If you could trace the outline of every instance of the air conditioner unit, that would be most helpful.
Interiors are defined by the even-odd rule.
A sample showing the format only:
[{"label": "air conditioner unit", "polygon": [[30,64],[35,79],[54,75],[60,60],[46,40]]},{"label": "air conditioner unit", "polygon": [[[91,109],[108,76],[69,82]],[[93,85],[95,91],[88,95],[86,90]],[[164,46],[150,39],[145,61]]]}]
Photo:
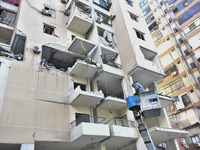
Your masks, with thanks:
[{"label": "air conditioner unit", "polygon": [[109,18],[112,20],[114,20],[115,16],[116,17],[115,13],[112,13]]},{"label": "air conditioner unit", "polygon": [[69,1],[70,0],[61,0],[62,3],[67,4]]},{"label": "air conditioner unit", "polygon": [[69,16],[70,14],[70,10],[68,9],[64,11],[64,15]]},{"label": "air conditioner unit", "polygon": [[196,143],[195,145],[196,147],[200,147],[200,143]]},{"label": "air conditioner unit", "polygon": [[37,46],[33,46],[33,52],[36,54],[40,54],[41,50],[41,48]]},{"label": "air conditioner unit", "polygon": [[44,15],[49,16],[51,16],[51,11],[50,11],[46,9],[42,9],[41,13]]},{"label": "air conditioner unit", "polygon": [[101,17],[97,16],[96,21],[96,22],[100,24],[102,21],[101,22]]}]

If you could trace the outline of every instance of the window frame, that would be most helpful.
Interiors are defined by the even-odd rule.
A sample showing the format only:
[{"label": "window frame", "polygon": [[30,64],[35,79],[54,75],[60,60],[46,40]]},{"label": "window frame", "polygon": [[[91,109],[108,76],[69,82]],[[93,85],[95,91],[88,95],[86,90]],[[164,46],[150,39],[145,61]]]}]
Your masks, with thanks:
[{"label": "window frame", "polygon": [[[55,27],[45,24],[43,24],[43,33],[50,35],[55,35]],[[51,31],[48,32],[48,33],[44,31],[48,28],[51,30],[53,30],[51,34],[50,33]]]},{"label": "window frame", "polygon": [[135,31],[137,38],[138,38],[145,41],[145,37],[144,36],[145,34],[137,30],[135,30]]}]

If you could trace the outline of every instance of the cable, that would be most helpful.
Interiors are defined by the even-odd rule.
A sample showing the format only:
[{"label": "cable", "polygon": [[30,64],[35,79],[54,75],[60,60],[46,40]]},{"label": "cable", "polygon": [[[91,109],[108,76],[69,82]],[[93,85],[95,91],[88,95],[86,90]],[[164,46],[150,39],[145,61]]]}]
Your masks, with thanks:
[{"label": "cable", "polygon": [[29,1],[30,0],[27,0],[27,1],[31,8],[35,9],[34,10],[39,12],[40,14],[41,12],[41,11],[32,5]]}]

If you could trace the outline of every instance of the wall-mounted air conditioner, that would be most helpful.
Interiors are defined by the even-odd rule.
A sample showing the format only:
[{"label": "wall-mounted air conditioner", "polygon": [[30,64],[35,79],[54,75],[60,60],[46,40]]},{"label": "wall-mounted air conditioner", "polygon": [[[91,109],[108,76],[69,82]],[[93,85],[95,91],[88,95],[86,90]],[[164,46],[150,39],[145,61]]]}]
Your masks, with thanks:
[{"label": "wall-mounted air conditioner", "polygon": [[36,54],[40,54],[41,50],[42,49],[38,46],[33,46],[33,52]]},{"label": "wall-mounted air conditioner", "polygon": [[52,12],[46,9],[42,9],[41,13],[44,15],[49,16],[53,15],[50,13]]}]

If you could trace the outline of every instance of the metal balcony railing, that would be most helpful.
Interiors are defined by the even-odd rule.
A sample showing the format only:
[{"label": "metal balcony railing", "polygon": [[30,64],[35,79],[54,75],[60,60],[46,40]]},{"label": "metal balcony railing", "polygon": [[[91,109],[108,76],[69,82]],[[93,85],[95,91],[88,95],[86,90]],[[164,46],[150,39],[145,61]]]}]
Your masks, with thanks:
[{"label": "metal balcony railing", "polygon": [[69,125],[71,125],[71,129],[72,129],[77,126],[81,123],[84,122],[92,123],[101,124],[105,124],[105,122],[106,118],[102,117],[93,116],[85,115],[84,114],[80,116]]},{"label": "metal balcony railing", "polygon": [[16,6],[18,6],[20,2],[20,0],[2,0],[2,1],[10,4]]},{"label": "metal balcony railing", "polygon": [[131,128],[135,127],[134,121],[130,121],[125,119],[113,118],[111,119],[105,123],[109,125],[114,125],[126,127],[133,127]]}]

